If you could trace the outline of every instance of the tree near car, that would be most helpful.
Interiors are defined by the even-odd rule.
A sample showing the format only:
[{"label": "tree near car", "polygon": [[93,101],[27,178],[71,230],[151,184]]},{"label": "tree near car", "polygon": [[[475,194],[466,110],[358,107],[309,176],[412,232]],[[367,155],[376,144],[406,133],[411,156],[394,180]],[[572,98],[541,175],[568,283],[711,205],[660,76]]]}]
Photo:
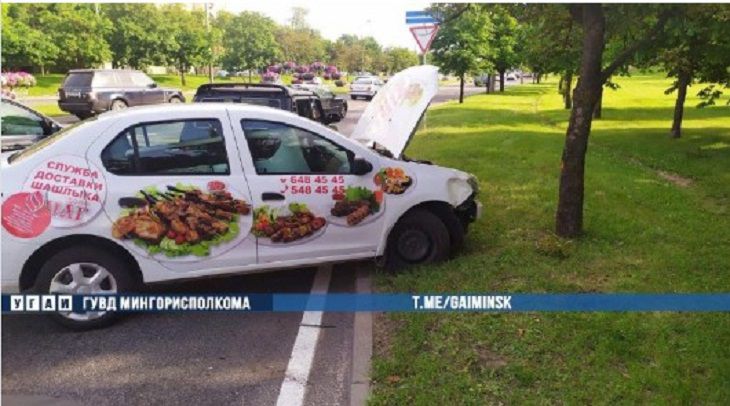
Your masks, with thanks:
[{"label": "tree near car", "polygon": [[168,62],[169,56],[176,47],[172,22],[166,19],[161,9],[153,4],[134,4],[115,3],[101,5],[101,12],[113,22],[113,28],[106,36],[106,40],[112,51],[111,60],[113,68],[128,67],[136,69],[141,69],[150,65],[163,65]]},{"label": "tree near car", "polygon": [[[578,237],[583,231],[583,209],[585,160],[594,109],[599,100],[603,86],[611,75],[631,60],[637,51],[645,47],[659,35],[669,17],[666,9],[658,13],[656,8],[646,7],[639,10],[634,9],[635,24],[607,24],[607,12],[611,18],[610,22],[615,23],[617,19],[625,19],[627,14],[620,9],[625,5],[604,6],[599,4],[568,5],[571,14],[577,23],[581,25],[583,36],[578,83],[573,93],[573,104],[569,121],[561,163],[558,203],[556,214],[556,234],[562,237]],[[604,66],[603,55],[607,37],[615,37],[621,32],[607,32],[607,27],[639,29],[640,33],[635,41],[627,42],[623,50]]]},{"label": "tree near car", "polygon": [[220,61],[225,69],[232,72],[247,70],[249,74],[249,82],[251,81],[252,71],[258,69],[279,58],[281,54],[280,49],[275,37],[276,25],[273,20],[259,13],[245,11],[231,17],[224,28],[225,34],[222,40],[224,51]]},{"label": "tree near car", "polygon": [[29,66],[38,66],[43,74],[47,66],[51,65],[59,53],[59,49],[49,36],[41,30],[29,24],[26,9],[16,4],[2,4],[2,53],[1,51],[3,70]]},{"label": "tree near car", "polygon": [[[490,40],[492,33],[492,24],[489,14],[482,8],[472,7],[460,14],[459,18],[454,19],[442,26],[432,44],[431,49],[434,64],[440,67],[443,73],[454,73],[460,80],[459,102],[463,103],[465,75],[469,73],[481,72],[491,67],[492,54],[493,50],[490,46]],[[456,12],[453,10],[442,10],[448,12]]]}]

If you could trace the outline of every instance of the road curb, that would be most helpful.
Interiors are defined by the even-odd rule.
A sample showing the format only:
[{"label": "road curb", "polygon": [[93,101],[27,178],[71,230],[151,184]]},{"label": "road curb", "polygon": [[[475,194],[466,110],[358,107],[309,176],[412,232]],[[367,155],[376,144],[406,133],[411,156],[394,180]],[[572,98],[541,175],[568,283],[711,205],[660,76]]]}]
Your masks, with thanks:
[{"label": "road curb", "polygon": [[[373,320],[371,312],[356,312],[353,325],[353,347],[352,376],[350,392],[350,405],[355,406],[365,405],[368,397],[370,386],[370,372],[373,344]],[[357,270],[356,285],[356,293],[361,294],[371,293],[371,274],[370,267],[362,266]]]}]

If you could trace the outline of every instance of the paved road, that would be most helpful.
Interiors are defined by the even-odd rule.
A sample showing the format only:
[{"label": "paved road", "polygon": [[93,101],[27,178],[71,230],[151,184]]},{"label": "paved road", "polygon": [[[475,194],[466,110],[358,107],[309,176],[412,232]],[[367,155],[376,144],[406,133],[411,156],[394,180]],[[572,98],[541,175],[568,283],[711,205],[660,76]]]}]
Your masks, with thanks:
[{"label": "paved road", "polygon": [[[302,313],[181,313],[177,314],[141,314],[128,316],[118,324],[106,329],[82,333],[69,332],[41,316],[2,316],[2,404],[116,405],[127,404],[271,405],[276,402],[302,318]],[[349,404],[352,375],[354,313],[325,313],[305,398],[305,404]],[[295,269],[272,273],[203,280],[155,286],[153,290],[171,292],[244,292],[255,293],[278,292],[309,292],[316,269]],[[355,292],[355,273],[358,268],[372,269],[369,263],[334,266],[328,291]],[[348,100],[350,107],[347,119],[339,124],[340,131],[349,134],[368,102]],[[443,87],[435,102],[441,102],[458,97],[458,87]],[[470,86],[468,94],[480,91]]]}]

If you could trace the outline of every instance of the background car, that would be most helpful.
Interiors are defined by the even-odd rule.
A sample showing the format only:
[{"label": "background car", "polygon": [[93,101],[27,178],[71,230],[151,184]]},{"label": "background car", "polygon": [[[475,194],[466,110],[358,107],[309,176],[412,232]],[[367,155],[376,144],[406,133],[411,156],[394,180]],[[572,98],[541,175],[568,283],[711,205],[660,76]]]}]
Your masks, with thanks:
[{"label": "background car", "polygon": [[305,84],[296,84],[291,86],[291,88],[311,91],[319,97],[325,117],[326,116],[330,122],[340,122],[346,115],[348,108],[347,100],[334,94],[330,89],[324,86]]},{"label": "background car", "polygon": [[36,111],[17,102],[2,97],[0,105],[0,125],[1,129],[2,151],[8,151],[22,149],[35,142],[60,130],[62,126],[54,120]]},{"label": "background car", "polygon": [[75,115],[82,119],[86,118],[94,114],[109,110],[120,110],[128,107],[164,103],[178,103],[186,101],[180,89],[158,87],[156,83],[143,72],[135,70],[101,69],[81,69],[69,71],[61,87],[58,91],[59,98],[58,103],[60,109]]},{"label": "background car", "polygon": [[304,88],[287,87],[279,84],[259,83],[231,83],[219,84],[203,84],[197,89],[193,102],[219,102],[242,103],[270,107],[292,112],[303,117],[326,124],[332,123],[332,119],[325,111],[319,96],[312,91]]},{"label": "background car", "polygon": [[372,76],[366,77],[360,77],[354,80],[351,85],[349,94],[353,100],[359,97],[362,97],[368,100],[372,99],[383,85],[383,82],[379,78]]}]

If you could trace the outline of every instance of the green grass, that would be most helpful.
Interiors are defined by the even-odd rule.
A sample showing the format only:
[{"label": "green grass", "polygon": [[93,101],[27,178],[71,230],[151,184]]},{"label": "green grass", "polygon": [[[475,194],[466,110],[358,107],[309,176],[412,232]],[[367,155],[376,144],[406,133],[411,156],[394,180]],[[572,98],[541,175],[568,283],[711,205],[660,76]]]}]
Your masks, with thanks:
[{"label": "green grass", "polygon": [[[451,103],[430,110],[426,123],[408,149],[408,155],[474,173],[480,178],[485,216],[471,227],[464,251],[448,263],[424,267],[395,275],[377,275],[376,282],[380,292],[730,292],[730,108],[724,105],[728,96],[714,107],[696,110],[698,85],[690,89],[682,140],[668,139],[674,98],[663,94],[670,82],[658,75],[637,75],[617,80],[622,89],[605,91],[604,118],[593,123],[586,167],[585,236],[571,242],[553,236],[560,159],[569,112],[563,109],[554,83],[513,87],[503,94],[472,96],[462,105]],[[670,313],[552,313],[496,314],[453,313],[449,314],[387,314],[385,349],[375,348],[372,404],[587,404],[727,404],[730,392],[730,314]],[[660,171],[691,181],[685,188],[663,178]]]},{"label": "green grass", "polygon": [[31,108],[43,114],[51,117],[64,116],[70,114],[63,111],[59,108],[57,103],[42,103],[44,104],[32,105]]}]

